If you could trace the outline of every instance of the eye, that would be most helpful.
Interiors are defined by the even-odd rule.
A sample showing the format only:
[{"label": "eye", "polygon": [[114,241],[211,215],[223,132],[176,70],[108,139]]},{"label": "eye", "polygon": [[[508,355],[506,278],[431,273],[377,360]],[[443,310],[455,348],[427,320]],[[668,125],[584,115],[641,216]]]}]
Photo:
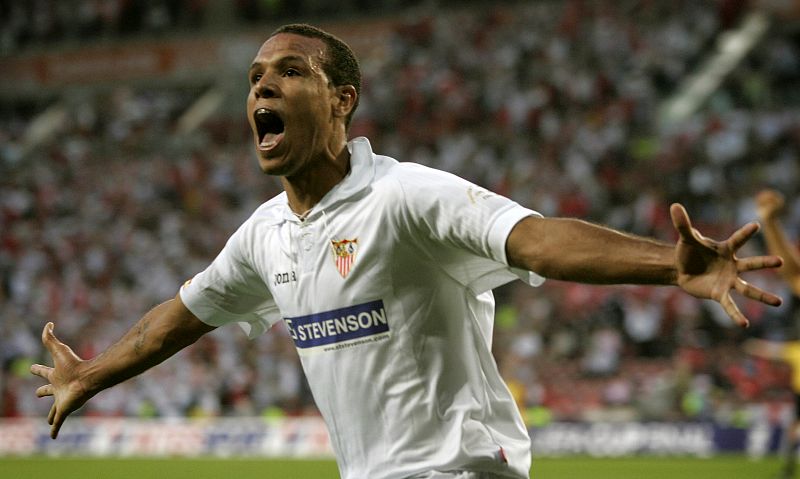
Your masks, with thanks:
[{"label": "eye", "polygon": [[299,76],[300,76],[300,72],[297,69],[293,68],[287,68],[285,72],[284,71],[284,76],[288,77]]},{"label": "eye", "polygon": [[252,75],[250,80],[252,84],[258,83],[257,82],[261,79],[263,75],[261,73],[257,73]]}]

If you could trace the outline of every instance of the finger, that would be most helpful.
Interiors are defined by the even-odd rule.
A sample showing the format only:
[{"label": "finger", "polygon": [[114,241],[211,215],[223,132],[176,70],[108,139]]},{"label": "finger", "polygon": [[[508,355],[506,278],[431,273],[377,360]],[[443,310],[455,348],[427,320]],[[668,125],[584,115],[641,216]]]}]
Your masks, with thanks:
[{"label": "finger", "polygon": [[41,338],[44,345],[52,355],[56,354],[55,347],[59,342],[55,336],[53,332],[54,327],[54,323],[48,322],[44,327],[42,331],[42,336]]},{"label": "finger", "polygon": [[33,374],[48,380],[49,381],[49,377],[53,370],[53,368],[39,364],[35,364],[30,367],[30,372]]},{"label": "finger", "polygon": [[670,212],[673,221],[673,225],[678,232],[683,242],[689,243],[702,244],[716,251],[719,247],[719,243],[711,240],[703,235],[693,227],[690,219],[685,209],[682,205],[676,203],[671,205]]},{"label": "finger", "polygon": [[769,268],[776,268],[782,266],[784,260],[779,256],[757,256],[755,257],[751,257],[738,259],[737,264],[737,271],[740,273]]},{"label": "finger", "polygon": [[56,439],[65,418],[61,411],[57,411],[54,418],[54,421],[51,428],[51,438]]},{"label": "finger", "polygon": [[54,327],[54,323],[50,322],[48,322],[43,328],[41,336],[42,344],[46,344],[51,334]]},{"label": "finger", "polygon": [[48,416],[48,424],[52,425],[53,423],[56,412],[56,406],[55,402],[54,402],[50,409]]},{"label": "finger", "polygon": [[673,225],[683,239],[693,238],[692,227],[688,214],[685,209],[681,204],[675,203],[670,206],[670,213]]},{"label": "finger", "polygon": [[37,388],[36,393],[37,397],[39,397],[52,396],[54,392],[52,384],[48,384]]},{"label": "finger", "polygon": [[760,230],[760,225],[754,221],[743,226],[733,233],[727,241],[730,244],[733,251],[737,250],[749,240],[754,235]]},{"label": "finger", "polygon": [[52,322],[48,322],[43,329],[42,334],[42,341],[44,345],[51,354],[54,363],[59,363],[59,361],[69,361],[75,359],[79,359],[72,350],[72,349],[58,339],[54,333],[54,325]]},{"label": "finger", "polygon": [[730,294],[726,293],[720,300],[720,303],[724,310],[733,321],[738,325],[742,327],[749,327],[749,322],[745,316],[741,312],[737,304],[733,300]]},{"label": "finger", "polygon": [[780,306],[782,303],[782,299],[778,296],[752,285],[741,279],[738,279],[734,284],[734,288],[742,295],[748,298],[773,306]]}]

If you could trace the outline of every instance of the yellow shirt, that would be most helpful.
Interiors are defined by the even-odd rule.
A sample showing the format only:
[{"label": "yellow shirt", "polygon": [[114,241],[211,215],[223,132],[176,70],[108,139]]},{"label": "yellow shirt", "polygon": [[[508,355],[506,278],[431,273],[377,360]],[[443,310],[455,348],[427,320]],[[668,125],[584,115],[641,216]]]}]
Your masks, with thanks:
[{"label": "yellow shirt", "polygon": [[781,353],[781,358],[791,366],[791,382],[792,388],[795,393],[800,394],[800,341],[792,341],[786,343],[783,347]]}]

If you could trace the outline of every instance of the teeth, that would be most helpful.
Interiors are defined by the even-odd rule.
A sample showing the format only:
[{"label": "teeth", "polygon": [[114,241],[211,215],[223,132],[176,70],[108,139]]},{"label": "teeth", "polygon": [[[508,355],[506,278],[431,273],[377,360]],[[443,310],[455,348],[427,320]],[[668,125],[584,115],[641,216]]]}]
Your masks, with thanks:
[{"label": "teeth", "polygon": [[263,115],[268,113],[268,111],[267,109],[262,107],[262,108],[257,109],[255,113],[258,115]]}]

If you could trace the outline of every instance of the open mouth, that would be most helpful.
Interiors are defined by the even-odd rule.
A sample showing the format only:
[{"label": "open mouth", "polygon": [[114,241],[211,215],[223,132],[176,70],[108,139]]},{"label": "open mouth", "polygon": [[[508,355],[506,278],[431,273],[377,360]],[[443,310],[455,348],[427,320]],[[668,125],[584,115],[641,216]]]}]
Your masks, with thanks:
[{"label": "open mouth", "polygon": [[259,142],[259,147],[269,150],[275,147],[283,137],[284,129],[284,123],[281,117],[274,111],[264,108],[260,108],[255,111],[254,116]]}]

